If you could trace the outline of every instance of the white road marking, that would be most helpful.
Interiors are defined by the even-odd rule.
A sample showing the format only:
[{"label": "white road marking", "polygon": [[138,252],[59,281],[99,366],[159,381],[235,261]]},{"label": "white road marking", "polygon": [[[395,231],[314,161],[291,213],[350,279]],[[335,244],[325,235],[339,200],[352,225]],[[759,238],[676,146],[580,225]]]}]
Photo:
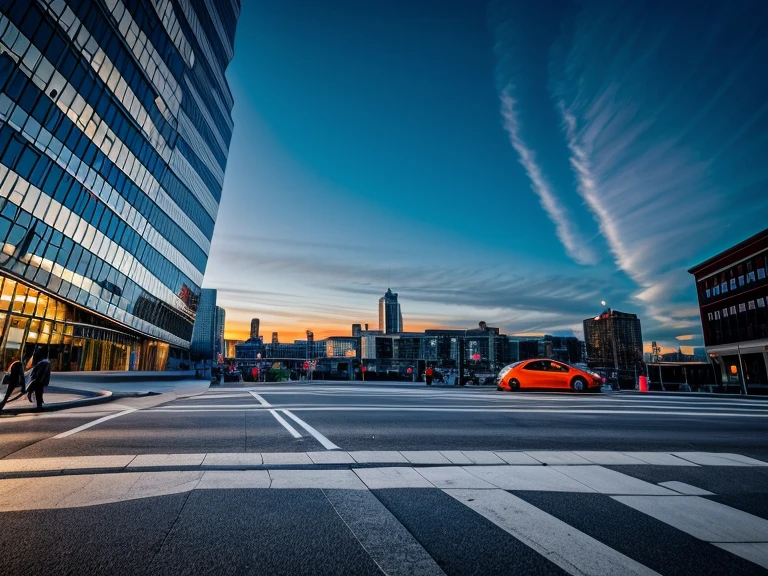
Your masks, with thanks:
[{"label": "white road marking", "polygon": [[270,409],[269,412],[274,416],[277,421],[285,427],[294,438],[302,438],[301,434],[297,431],[286,421],[280,416],[276,410]]},{"label": "white road marking", "polygon": [[715,494],[706,490],[678,481],[668,481],[666,482],[660,482],[659,485],[684,495],[697,496],[714,496]]},{"label": "white road marking", "polygon": [[62,439],[90,428],[108,420],[139,411],[135,408],[131,408],[120,412],[102,417],[98,419],[52,437],[55,439]]},{"label": "white road marking", "polygon": [[329,490],[323,492],[336,512],[385,575],[440,576],[445,574],[430,555],[415,538],[374,495],[367,491]]},{"label": "white road marking", "polygon": [[300,425],[302,427],[328,450],[340,450],[340,447],[336,445],[323,435],[311,426],[287,410],[283,410],[283,413]]},{"label": "white road marking", "polygon": [[610,494],[672,496],[678,495],[670,490],[607,468],[596,466],[555,466],[550,468],[602,494]]},{"label": "white road marking", "polygon": [[596,575],[613,576],[617,574],[628,575],[658,575],[654,571],[624,555],[564,522],[517,497],[503,490],[471,490],[451,489],[444,492],[495,524],[567,572],[574,575]]},{"label": "white road marking", "polygon": [[[592,415],[611,414],[644,415],[665,418],[670,416],[693,417],[768,418],[768,411],[758,412],[700,412],[695,409],[684,411],[613,409],[526,408],[508,408],[491,406],[471,408],[459,407],[446,407],[380,406],[369,405],[361,406],[314,406],[296,405],[289,408],[294,411],[360,411],[433,412],[488,413],[566,414],[588,414]],[[209,405],[175,408],[155,408],[141,411],[144,413],[153,412],[195,412],[258,411],[263,410],[268,407],[249,405]]]},{"label": "white road marking", "polygon": [[714,545],[733,554],[766,568],[768,568],[768,543],[756,543],[715,543]]},{"label": "white road marking", "polygon": [[258,401],[259,401],[262,406],[269,407],[271,406],[263,397],[256,393],[252,391],[249,391],[252,396]]},{"label": "white road marking", "polygon": [[615,500],[695,537],[708,542],[730,543],[745,542],[768,542],[768,521],[753,515],[717,502],[696,496],[612,496]]}]

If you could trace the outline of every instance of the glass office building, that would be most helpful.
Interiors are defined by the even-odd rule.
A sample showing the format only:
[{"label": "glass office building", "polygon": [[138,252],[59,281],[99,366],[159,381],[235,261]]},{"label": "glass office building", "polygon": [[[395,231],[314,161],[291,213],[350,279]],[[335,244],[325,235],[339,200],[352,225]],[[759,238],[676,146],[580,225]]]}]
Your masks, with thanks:
[{"label": "glass office building", "polygon": [[220,198],[232,128],[231,111],[234,102],[223,73],[233,56],[233,43],[240,0],[0,0],[0,305],[0,355],[4,361],[43,345],[57,370],[154,370],[177,367],[188,356],[193,325]]}]

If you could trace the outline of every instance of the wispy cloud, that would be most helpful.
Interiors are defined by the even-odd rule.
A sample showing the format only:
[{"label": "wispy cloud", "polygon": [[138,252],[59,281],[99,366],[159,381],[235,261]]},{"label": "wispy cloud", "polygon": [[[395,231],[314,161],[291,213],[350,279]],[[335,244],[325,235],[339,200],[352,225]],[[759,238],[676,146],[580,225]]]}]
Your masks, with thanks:
[{"label": "wispy cloud", "polygon": [[528,147],[521,136],[519,123],[516,110],[516,102],[511,93],[511,86],[506,86],[500,94],[501,112],[504,127],[508,135],[512,146],[519,156],[519,160],[531,182],[531,188],[538,196],[542,207],[556,227],[557,237],[565,248],[568,255],[576,262],[583,265],[593,265],[597,263],[598,259],[595,253],[584,240],[572,229],[572,221],[565,208],[558,199],[544,176],[535,156],[535,152]]},{"label": "wispy cloud", "polygon": [[[636,284],[633,298],[644,310],[644,320],[652,331],[687,333],[700,327],[692,279],[685,270],[697,261],[753,233],[759,224],[749,212],[766,206],[744,183],[747,174],[731,171],[757,143],[749,134],[764,120],[762,114],[732,106],[752,82],[750,70],[760,66],[760,59],[740,40],[713,46],[709,39],[724,35],[728,26],[745,26],[744,14],[697,22],[687,38],[680,38],[683,22],[677,9],[635,10],[618,4],[611,8],[584,5],[573,20],[564,23],[562,36],[552,50],[550,65],[551,92],[560,116],[577,190],[592,214],[619,270]],[[749,184],[766,179],[766,169],[751,166]],[[729,225],[738,214],[752,230],[737,231]],[[762,54],[768,47],[764,39],[755,44]],[[737,199],[748,200],[741,207]]]}]

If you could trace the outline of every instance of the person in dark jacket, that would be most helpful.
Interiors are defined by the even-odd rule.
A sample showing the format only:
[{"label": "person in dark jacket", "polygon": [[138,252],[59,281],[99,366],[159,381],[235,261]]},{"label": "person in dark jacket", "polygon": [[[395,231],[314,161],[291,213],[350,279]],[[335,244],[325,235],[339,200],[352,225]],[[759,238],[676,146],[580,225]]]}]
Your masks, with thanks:
[{"label": "person in dark jacket", "polygon": [[[5,384],[7,384],[7,389],[4,397],[0,403],[0,410],[4,407],[7,402],[12,401],[20,397],[27,392],[26,387],[24,371],[24,366],[29,359],[29,355],[27,355],[24,362],[20,361],[19,357],[15,357],[8,367],[7,372],[3,379]],[[17,387],[20,391],[19,395],[15,398],[10,398]]]},{"label": "person in dark jacket", "polygon": [[50,370],[51,372],[50,362],[47,358],[47,354],[44,349],[40,348],[35,351],[33,359],[34,364],[31,374],[29,387],[27,393],[28,400],[32,403],[32,394],[34,393],[38,410],[43,408],[43,398],[44,388],[48,386],[50,379]]}]

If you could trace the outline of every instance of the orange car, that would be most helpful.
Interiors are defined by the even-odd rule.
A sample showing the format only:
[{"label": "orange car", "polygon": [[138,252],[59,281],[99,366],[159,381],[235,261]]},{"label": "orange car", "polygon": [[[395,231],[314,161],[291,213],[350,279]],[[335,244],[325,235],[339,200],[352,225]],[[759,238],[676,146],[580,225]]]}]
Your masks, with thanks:
[{"label": "orange car", "polygon": [[514,363],[504,367],[499,373],[496,380],[498,390],[516,391],[522,388],[543,388],[568,389],[578,392],[586,392],[592,389],[599,389],[602,384],[602,377],[596,373],[584,370],[550,359],[534,359]]}]

